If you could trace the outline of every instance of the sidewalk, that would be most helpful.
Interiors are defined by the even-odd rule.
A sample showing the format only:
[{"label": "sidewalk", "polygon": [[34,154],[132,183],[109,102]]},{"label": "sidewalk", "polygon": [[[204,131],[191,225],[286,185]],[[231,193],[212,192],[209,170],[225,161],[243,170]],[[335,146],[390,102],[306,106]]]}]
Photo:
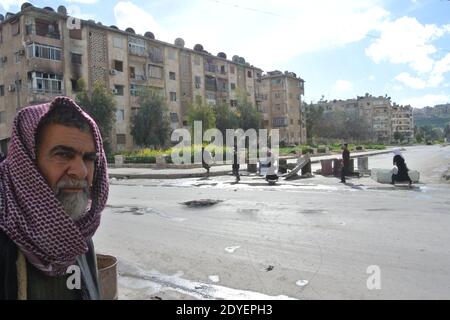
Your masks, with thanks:
[{"label": "sidewalk", "polygon": [[[202,168],[178,169],[173,169],[143,168],[109,168],[108,170],[110,178],[123,179],[171,179],[194,178],[206,177],[206,170]],[[232,175],[232,170],[231,165],[219,165],[215,166],[212,166],[210,170],[210,177],[217,176]],[[351,154],[352,159],[363,156],[370,156],[382,154],[386,154],[392,152],[392,149],[388,149],[384,150],[380,150],[354,153]],[[319,156],[311,157],[312,163],[320,163],[321,160],[338,159],[342,157],[339,155],[328,155],[326,156]],[[247,165],[244,164],[239,167],[242,172],[247,172]],[[296,159],[290,159],[287,163],[296,163]]]}]

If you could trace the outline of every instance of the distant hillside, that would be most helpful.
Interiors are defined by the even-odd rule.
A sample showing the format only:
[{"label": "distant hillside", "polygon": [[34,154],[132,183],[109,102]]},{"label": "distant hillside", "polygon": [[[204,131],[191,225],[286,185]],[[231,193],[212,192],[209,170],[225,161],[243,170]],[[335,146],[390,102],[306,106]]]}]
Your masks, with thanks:
[{"label": "distant hillside", "polygon": [[438,105],[434,107],[426,107],[422,109],[414,109],[414,117],[415,125],[419,127],[428,125],[433,127],[437,127],[444,128],[450,121],[450,104],[444,104],[442,105]]},{"label": "distant hillside", "polygon": [[448,124],[446,123],[450,123],[450,116],[446,117],[442,117],[433,116],[425,118],[419,117],[415,117],[415,124],[417,127],[428,126],[443,128]]}]

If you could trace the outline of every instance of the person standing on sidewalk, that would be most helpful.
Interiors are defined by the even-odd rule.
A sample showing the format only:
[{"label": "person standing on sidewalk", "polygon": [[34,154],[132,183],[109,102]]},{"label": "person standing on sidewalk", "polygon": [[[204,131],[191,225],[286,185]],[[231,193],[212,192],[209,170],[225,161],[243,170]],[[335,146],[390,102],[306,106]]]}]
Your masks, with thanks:
[{"label": "person standing on sidewalk", "polygon": [[210,152],[203,147],[202,148],[202,165],[205,170],[207,170],[206,175],[206,177],[210,177],[209,176],[211,165],[213,162],[213,160]]},{"label": "person standing on sidewalk", "polygon": [[343,146],[342,160],[343,160],[342,164],[341,175],[341,183],[346,183],[346,176],[350,175],[350,152],[348,148],[348,144],[346,142]]},{"label": "person standing on sidewalk", "polygon": [[240,167],[238,153],[237,147],[236,145],[234,146],[233,159],[232,170],[233,174],[236,178],[236,181],[239,182],[240,180],[240,172],[239,174]]}]

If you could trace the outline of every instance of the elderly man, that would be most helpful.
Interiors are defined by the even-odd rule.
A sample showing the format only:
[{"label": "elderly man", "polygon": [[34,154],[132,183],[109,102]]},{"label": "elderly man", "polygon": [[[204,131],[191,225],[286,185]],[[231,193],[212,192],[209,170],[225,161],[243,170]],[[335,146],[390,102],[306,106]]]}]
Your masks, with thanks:
[{"label": "elderly man", "polygon": [[99,299],[96,259],[92,238],[100,223],[100,215],[106,204],[109,188],[106,161],[99,129],[93,120],[78,106],[70,98],[58,97],[52,103],[24,108],[16,117],[7,159],[0,164],[0,299]]}]

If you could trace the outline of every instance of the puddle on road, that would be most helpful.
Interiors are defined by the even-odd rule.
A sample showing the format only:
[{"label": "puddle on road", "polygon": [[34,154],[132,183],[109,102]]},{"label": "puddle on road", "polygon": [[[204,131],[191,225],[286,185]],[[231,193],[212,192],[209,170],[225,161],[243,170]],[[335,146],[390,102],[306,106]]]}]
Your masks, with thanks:
[{"label": "puddle on road", "polygon": [[144,208],[145,207],[127,206],[116,206],[108,205],[105,207],[112,209],[112,213],[116,215],[126,214],[130,214],[138,216],[149,214],[155,215],[165,219],[172,220],[170,221],[183,222],[187,220],[187,219],[175,217],[172,217],[156,209],[148,207]]},{"label": "puddle on road", "polygon": [[[144,298],[154,295],[163,291],[174,291],[182,295],[188,296],[192,298],[203,300],[297,300],[285,295],[272,296],[252,291],[246,290],[235,289],[222,286],[183,279],[183,273],[179,272],[172,276],[162,274],[156,271],[146,271],[136,266],[119,261],[119,282],[120,286],[137,292]],[[220,280],[218,276],[210,276],[210,281]]]},{"label": "puddle on road", "polygon": [[371,209],[365,209],[366,211],[371,212],[378,212],[393,211],[393,209],[383,208],[375,208]]},{"label": "puddle on road", "polygon": [[326,210],[318,209],[307,209],[305,210],[301,210],[300,213],[307,214],[323,214],[328,212]]}]

